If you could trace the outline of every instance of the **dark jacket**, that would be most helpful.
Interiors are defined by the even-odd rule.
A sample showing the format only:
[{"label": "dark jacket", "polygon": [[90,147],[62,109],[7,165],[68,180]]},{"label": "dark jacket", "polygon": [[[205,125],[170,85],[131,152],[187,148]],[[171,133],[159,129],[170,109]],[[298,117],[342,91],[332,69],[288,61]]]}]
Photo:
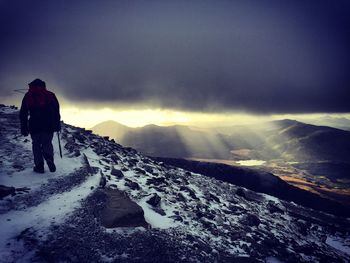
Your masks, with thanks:
[{"label": "dark jacket", "polygon": [[[60,121],[59,104],[55,94],[47,90],[43,87],[30,87],[28,92],[25,95],[23,99],[20,111],[21,131],[23,135],[30,133],[33,134],[43,132],[53,132],[61,130]],[[28,115],[29,117],[29,123],[28,120]]]}]

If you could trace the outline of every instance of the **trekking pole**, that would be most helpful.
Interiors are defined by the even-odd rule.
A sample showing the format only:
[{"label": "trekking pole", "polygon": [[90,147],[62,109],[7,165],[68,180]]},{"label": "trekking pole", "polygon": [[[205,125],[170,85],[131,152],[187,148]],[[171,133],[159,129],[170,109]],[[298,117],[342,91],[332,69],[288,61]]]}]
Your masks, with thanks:
[{"label": "trekking pole", "polygon": [[57,135],[59,148],[60,156],[62,159],[62,152],[60,140],[59,131],[57,131]]}]

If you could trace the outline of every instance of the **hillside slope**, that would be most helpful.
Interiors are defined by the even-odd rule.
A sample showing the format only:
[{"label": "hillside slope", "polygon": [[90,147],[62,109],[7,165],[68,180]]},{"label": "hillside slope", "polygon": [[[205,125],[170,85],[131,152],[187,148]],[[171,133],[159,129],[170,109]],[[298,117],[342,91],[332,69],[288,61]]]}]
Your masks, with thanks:
[{"label": "hillside slope", "polygon": [[347,206],[338,202],[323,198],[318,195],[291,185],[271,173],[242,167],[223,164],[205,162],[182,159],[157,157],[153,159],[196,173],[204,175],[236,185],[247,188],[256,192],[265,193],[287,201],[291,201],[304,206],[336,215],[346,217],[350,217],[350,213],[349,206]]},{"label": "hillside slope", "polygon": [[286,160],[295,161],[341,161],[350,162],[350,132],[334,128],[323,126],[317,126],[290,120],[283,120],[274,122],[275,129],[272,130],[265,133],[266,137],[266,147],[265,151],[269,152],[274,151],[277,156]]},{"label": "hillside slope", "polygon": [[[58,169],[57,173],[34,174],[31,169],[30,140],[19,135],[18,111],[1,106],[0,113],[1,126],[0,131],[1,154],[0,179],[2,198],[0,202],[0,257],[2,262],[220,262],[275,262],[279,260],[285,262],[348,262],[350,258],[348,243],[350,226],[349,220],[339,218],[312,210],[263,194],[258,194],[252,191],[151,160],[134,150],[104,139],[80,128],[64,125],[62,130],[63,160],[56,158]],[[109,207],[113,208],[113,199],[117,193],[109,194],[117,189],[129,197],[133,206],[142,208],[143,221],[140,227],[133,226],[123,227],[126,220],[117,220],[107,227],[104,223],[104,211]]]}]

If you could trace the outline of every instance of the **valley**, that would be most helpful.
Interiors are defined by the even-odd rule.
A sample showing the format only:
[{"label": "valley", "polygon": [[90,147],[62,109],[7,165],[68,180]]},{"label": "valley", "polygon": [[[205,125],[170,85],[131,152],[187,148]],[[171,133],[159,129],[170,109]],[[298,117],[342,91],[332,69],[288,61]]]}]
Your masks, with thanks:
[{"label": "valley", "polygon": [[[282,160],[271,160],[267,161],[257,160],[246,160],[242,161],[238,160],[211,159],[193,158],[187,158],[188,160],[224,164],[234,166],[250,167],[262,171],[269,172],[277,176],[284,181],[299,188],[319,195],[319,196],[339,202],[350,207],[350,179],[348,178],[334,180],[330,180],[326,175],[322,175],[315,173],[316,172],[311,173],[308,168],[320,166],[330,163],[325,162],[315,163],[286,162]],[[343,174],[345,175],[350,171],[344,169]],[[302,169],[296,166],[302,166]],[[333,166],[337,165],[335,162]],[[330,174],[333,171],[329,171]],[[326,171],[322,172],[325,174]]]}]

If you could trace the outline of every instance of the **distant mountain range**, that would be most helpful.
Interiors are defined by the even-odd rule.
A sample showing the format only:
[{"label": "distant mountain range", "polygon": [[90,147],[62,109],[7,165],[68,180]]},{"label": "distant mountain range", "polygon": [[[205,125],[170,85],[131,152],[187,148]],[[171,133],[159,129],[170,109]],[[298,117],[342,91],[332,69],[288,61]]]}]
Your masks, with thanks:
[{"label": "distant mountain range", "polygon": [[350,131],[324,126],[318,126],[304,123],[293,120],[281,120],[264,123],[259,125],[236,126],[213,129],[198,129],[180,125],[164,127],[153,125],[149,125],[139,128],[131,128],[112,121],[103,122],[93,127],[93,131],[98,134],[111,137],[122,144],[132,147],[150,156],[155,156],[179,158],[201,158],[224,159],[283,159],[289,161],[319,161],[323,160],[334,161],[350,161]]},{"label": "distant mountain range", "polygon": [[324,116],[319,118],[300,119],[300,121],[310,124],[317,125],[328,126],[341,129],[350,131],[350,119],[343,117]]},{"label": "distant mountain range", "polygon": [[325,126],[317,126],[303,123],[291,120],[274,121],[273,123],[276,128],[265,133],[266,142],[263,151],[266,157],[270,151],[275,156],[286,160],[297,161],[313,161],[317,160],[348,161],[350,160],[350,132]]}]

